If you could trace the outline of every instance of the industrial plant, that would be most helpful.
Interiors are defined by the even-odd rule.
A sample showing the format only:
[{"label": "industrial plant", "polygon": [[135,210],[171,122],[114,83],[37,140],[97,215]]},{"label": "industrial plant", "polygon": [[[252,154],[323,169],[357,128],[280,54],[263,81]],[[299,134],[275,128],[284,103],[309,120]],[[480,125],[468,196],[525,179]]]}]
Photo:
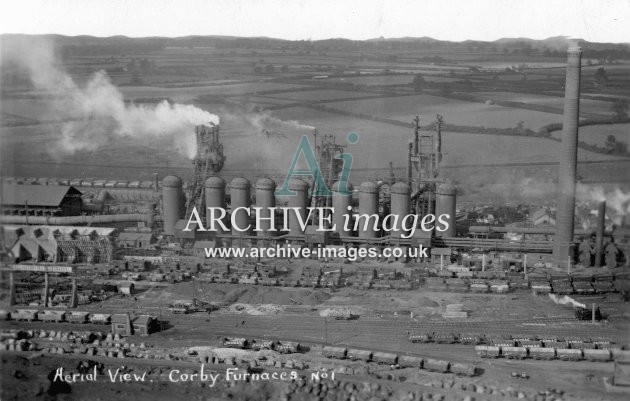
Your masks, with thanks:
[{"label": "industrial plant", "polygon": [[[203,371],[248,373],[246,382],[258,385],[264,375],[284,374],[290,379],[277,385],[286,399],[363,399],[455,400],[508,399],[547,400],[576,399],[621,399],[627,396],[630,374],[627,304],[630,292],[630,217],[617,215],[614,224],[603,199],[587,221],[576,216],[580,111],[581,49],[572,47],[567,54],[556,198],[543,205],[484,204],[461,200],[468,194],[461,180],[452,180],[444,161],[451,151],[445,138],[449,117],[443,113],[419,114],[406,128],[410,141],[390,141],[398,158],[366,180],[353,171],[344,176],[344,154],[352,150],[341,144],[342,133],[320,134],[317,126],[304,133],[317,158],[317,174],[280,174],[267,169],[236,169],[229,158],[242,156],[231,145],[229,122],[197,121],[191,127],[196,149],[186,170],[168,167],[141,174],[134,180],[106,170],[107,178],[64,177],[58,178],[3,176],[0,197],[0,240],[2,256],[1,356],[19,355],[28,360],[55,358],[75,373],[101,371],[104,366],[124,366],[128,372],[148,370],[155,381],[181,387],[189,376]],[[226,381],[216,387],[228,392],[241,385]],[[286,178],[290,195],[278,193]],[[326,186],[331,195],[322,195],[317,186]],[[561,372],[551,380],[549,372]]]}]

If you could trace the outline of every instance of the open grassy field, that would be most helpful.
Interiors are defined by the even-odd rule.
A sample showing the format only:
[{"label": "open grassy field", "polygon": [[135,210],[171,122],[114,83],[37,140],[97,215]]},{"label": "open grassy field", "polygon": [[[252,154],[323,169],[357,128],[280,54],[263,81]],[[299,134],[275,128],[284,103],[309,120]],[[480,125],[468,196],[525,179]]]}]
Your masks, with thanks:
[{"label": "open grassy field", "polygon": [[[412,130],[357,118],[338,115],[325,111],[294,107],[273,112],[279,118],[299,121],[317,127],[320,133],[334,133],[341,144],[348,132],[356,132],[360,134],[360,142],[352,147],[352,151],[357,153],[354,162],[357,167],[376,168],[380,164],[386,166],[389,161],[393,161],[396,166],[404,166],[406,162],[400,155],[401,149],[405,149],[412,137]],[[443,160],[444,165],[477,164],[482,160],[487,163],[516,162],[547,162],[557,160],[560,143],[542,138],[538,138],[443,132],[443,148],[446,153]],[[609,160],[615,157],[579,150],[579,160]]]},{"label": "open grassy field", "polygon": [[327,82],[350,83],[358,85],[377,86],[383,86],[400,85],[411,84],[414,78],[412,74],[406,75],[376,75],[372,76],[368,75],[362,76],[356,76],[334,77],[323,80]]},{"label": "open grassy field", "polygon": [[189,102],[202,95],[235,95],[246,94],[269,91],[288,90],[300,89],[304,86],[278,83],[256,82],[252,83],[244,83],[224,85],[210,85],[204,86],[182,87],[177,88],[145,86],[134,87],[130,86],[121,87],[121,91],[126,99],[145,98],[169,98],[177,102]]},{"label": "open grassy field", "polygon": [[[222,174],[227,178],[240,175],[255,179],[263,175],[278,177],[286,170],[301,135],[312,137],[314,127],[321,134],[335,134],[337,143],[345,144],[348,132],[360,133],[360,142],[345,149],[354,155],[352,182],[389,177],[389,162],[393,162],[395,174],[404,175],[407,147],[413,132],[410,121],[420,114],[422,126],[432,122],[436,114],[443,114],[446,124],[493,128],[512,128],[522,121],[525,127],[535,130],[546,124],[562,122],[564,59],[539,59],[517,54],[497,54],[478,56],[464,45],[455,53],[436,51],[388,51],[358,52],[332,47],[325,50],[266,47],[248,48],[176,46],[172,44],[149,52],[103,55],[77,54],[64,60],[64,66],[74,80],[83,85],[96,70],[105,69],[126,100],[138,103],[154,103],[163,99],[194,105],[219,116],[227,160]],[[2,87],[1,150],[3,175],[15,175],[136,179],[150,177],[153,172],[178,174],[188,180],[191,173],[190,161],[174,150],[171,142],[116,137],[95,152],[79,152],[61,157],[53,154],[64,125],[50,122],[60,117],[50,109],[45,96],[31,88],[22,80]],[[528,167],[509,167],[510,174],[539,177],[555,175],[559,143],[550,139],[523,137],[444,132],[443,176],[465,181],[471,165],[520,163]],[[599,65],[585,66],[583,70],[584,94],[580,105],[585,113],[609,116],[614,99],[628,95],[618,84],[624,82],[629,64],[619,63],[605,66],[612,83],[609,90],[592,87],[592,77]],[[610,164],[592,165],[580,175],[591,182],[606,181],[620,172],[618,158],[580,149],[579,160],[593,162],[612,160]],[[601,145],[611,133],[621,141],[630,141],[626,125],[585,127],[580,129],[580,140]],[[479,167],[480,180],[492,183],[504,178],[506,168]],[[487,104],[486,100],[523,102],[525,107],[550,107],[550,112]],[[422,74],[429,86],[425,94],[414,94],[412,84],[416,72]],[[443,90],[475,97],[478,103],[439,96]],[[134,70],[142,59],[151,63],[147,70]],[[526,70],[506,72],[505,67],[524,66]],[[589,99],[588,96],[607,99],[611,101]]]},{"label": "open grassy field", "polygon": [[450,124],[472,126],[503,128],[515,127],[521,121],[525,122],[525,127],[536,129],[544,125],[561,121],[561,116],[554,114],[528,110],[510,108],[494,105],[470,102],[428,95],[417,95],[415,96],[359,100],[329,103],[328,106],[339,110],[365,114],[409,123],[418,114],[432,120],[436,114],[442,114],[446,122]]},{"label": "open grassy field", "polygon": [[347,91],[335,90],[315,90],[292,92],[286,92],[268,95],[269,98],[277,98],[296,101],[296,102],[303,101],[324,101],[342,99],[360,98],[367,96],[374,96],[368,93]]},{"label": "open grassy field", "polygon": [[[496,101],[502,101],[521,102],[533,105],[551,107],[561,111],[564,104],[564,98],[545,95],[539,95],[519,93],[509,92],[475,92],[474,95],[481,99]],[[605,115],[609,115],[613,114],[612,107],[613,103],[605,101],[584,98],[580,100],[580,111],[590,113],[596,113]]]},{"label": "open grassy field", "polygon": [[[600,146],[604,145],[608,136],[613,135],[618,141],[622,141],[626,143],[630,142],[630,124],[604,124],[602,125],[596,125],[581,127],[579,129],[579,140],[591,144]],[[552,136],[560,139],[562,135],[562,131],[552,131]]]}]

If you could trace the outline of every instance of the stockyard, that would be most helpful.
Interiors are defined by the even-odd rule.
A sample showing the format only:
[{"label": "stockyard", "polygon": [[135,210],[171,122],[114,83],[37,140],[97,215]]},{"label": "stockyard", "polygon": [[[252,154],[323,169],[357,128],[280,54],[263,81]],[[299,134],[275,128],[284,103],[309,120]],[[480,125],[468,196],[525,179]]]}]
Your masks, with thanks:
[{"label": "stockyard", "polygon": [[[431,40],[313,41],[204,37],[146,39],[2,35],[0,242],[2,246],[1,315],[2,399],[203,399],[590,400],[627,400],[630,386],[629,323],[630,255],[628,119],[630,51],[627,46],[558,39],[455,43]],[[448,215],[448,230],[387,230],[383,225],[348,227],[339,224],[330,232],[317,231],[318,215],[311,215],[303,228],[292,215],[284,232],[281,217],[256,232],[237,229],[286,205],[305,217],[309,207],[333,207],[330,222],[340,222],[347,210],[354,222],[361,215]],[[312,176],[292,177],[287,184],[294,196],[278,195],[302,137],[306,136],[331,196],[320,196]],[[262,247],[328,249],[326,256],[255,257],[209,256],[208,249],[248,249]],[[227,210],[226,231],[185,231],[194,208],[204,224],[211,222],[208,206]],[[399,255],[348,257],[341,249],[400,249]],[[350,176],[344,176],[342,154],[353,155]],[[60,368],[77,380],[54,380]],[[423,246],[428,253],[405,256],[407,251]],[[216,381],[200,379],[201,373],[218,375]]]}]

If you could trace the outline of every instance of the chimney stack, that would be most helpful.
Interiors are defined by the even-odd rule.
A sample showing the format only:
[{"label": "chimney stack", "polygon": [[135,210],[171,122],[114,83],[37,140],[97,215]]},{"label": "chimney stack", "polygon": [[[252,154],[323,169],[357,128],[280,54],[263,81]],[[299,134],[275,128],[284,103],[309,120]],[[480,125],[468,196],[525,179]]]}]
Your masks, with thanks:
[{"label": "chimney stack", "polygon": [[568,48],[567,60],[563,128],[560,157],[557,220],[556,231],[554,242],[554,255],[558,265],[573,257],[574,249],[573,243],[575,202],[577,155],[579,110],[580,82],[581,64],[581,49],[577,47]]},{"label": "chimney stack", "polygon": [[605,223],[606,203],[607,202],[603,201],[598,204],[597,226],[596,233],[596,242],[595,247],[596,251],[594,267],[601,267],[602,265],[604,243]]}]

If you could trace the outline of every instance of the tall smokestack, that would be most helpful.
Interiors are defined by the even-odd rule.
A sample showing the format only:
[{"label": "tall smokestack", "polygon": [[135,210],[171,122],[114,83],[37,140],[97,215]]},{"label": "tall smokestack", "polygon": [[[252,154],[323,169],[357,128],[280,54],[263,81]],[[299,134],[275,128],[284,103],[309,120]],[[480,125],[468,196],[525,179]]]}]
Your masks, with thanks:
[{"label": "tall smokestack", "polygon": [[578,132],[581,59],[581,48],[573,47],[567,51],[567,61],[563,128],[559,169],[559,189],[556,234],[554,240],[554,256],[559,265],[565,263],[568,257],[573,257],[573,241],[575,202],[576,178]]},{"label": "tall smokestack", "polygon": [[594,267],[601,267],[602,263],[604,242],[605,221],[606,201],[601,201],[598,206],[597,224],[596,233],[596,243],[595,245],[596,249],[595,260]]}]

